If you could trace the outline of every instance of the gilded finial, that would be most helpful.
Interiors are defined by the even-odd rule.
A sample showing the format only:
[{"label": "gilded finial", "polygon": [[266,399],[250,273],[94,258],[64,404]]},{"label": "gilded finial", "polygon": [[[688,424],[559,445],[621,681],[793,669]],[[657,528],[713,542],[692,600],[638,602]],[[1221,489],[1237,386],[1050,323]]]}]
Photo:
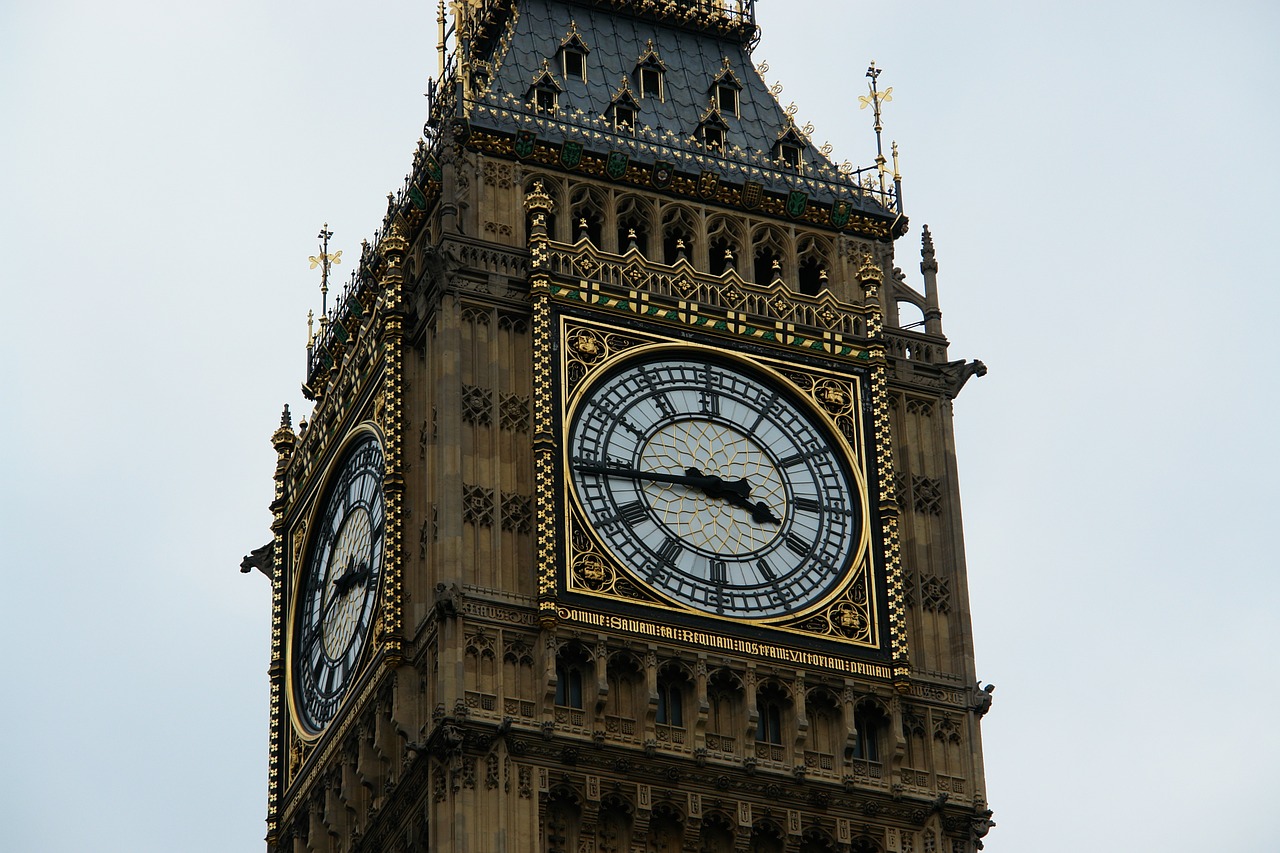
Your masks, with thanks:
[{"label": "gilded finial", "polygon": [[314,343],[314,328],[313,324],[314,318],[314,313],[312,310],[308,310],[307,319],[307,344],[308,348],[312,347]]},{"label": "gilded finial", "polygon": [[321,322],[322,326],[327,322],[327,305],[328,279],[331,266],[341,263],[342,250],[330,254],[328,250],[329,239],[334,235],[325,222],[316,238],[322,240],[320,253],[309,257],[310,269],[321,268],[322,274],[321,286],[322,302]]},{"label": "gilded finial", "polygon": [[879,173],[880,193],[883,198],[887,195],[885,176],[887,171],[886,160],[883,154],[882,143],[882,121],[881,104],[892,100],[892,86],[882,92],[878,91],[878,79],[883,69],[877,68],[876,63],[872,60],[865,75],[869,80],[869,95],[859,96],[859,109],[864,109],[869,106],[873,107],[874,121],[874,130],[876,135],[877,149],[876,166]]}]

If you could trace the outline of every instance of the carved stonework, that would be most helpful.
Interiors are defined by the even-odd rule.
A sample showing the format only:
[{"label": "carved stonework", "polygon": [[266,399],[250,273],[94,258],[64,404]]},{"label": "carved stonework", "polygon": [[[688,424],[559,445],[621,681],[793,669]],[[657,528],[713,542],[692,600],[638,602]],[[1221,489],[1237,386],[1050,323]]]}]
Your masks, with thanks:
[{"label": "carved stonework", "polygon": [[463,522],[479,527],[492,527],[494,511],[494,489],[463,483]]}]

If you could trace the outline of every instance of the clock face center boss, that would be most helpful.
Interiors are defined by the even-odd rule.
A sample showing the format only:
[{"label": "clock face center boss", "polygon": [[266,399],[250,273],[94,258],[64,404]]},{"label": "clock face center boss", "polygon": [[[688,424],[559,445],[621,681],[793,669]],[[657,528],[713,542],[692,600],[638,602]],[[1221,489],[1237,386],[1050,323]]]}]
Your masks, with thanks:
[{"label": "clock face center boss", "polygon": [[740,359],[699,351],[666,349],[623,359],[588,386],[571,409],[568,451],[569,473],[576,502],[600,541],[622,567],[642,583],[675,602],[708,613],[747,619],[768,619],[798,613],[822,603],[836,589],[857,554],[865,521],[861,489],[845,443],[838,440],[824,418],[783,378]]}]

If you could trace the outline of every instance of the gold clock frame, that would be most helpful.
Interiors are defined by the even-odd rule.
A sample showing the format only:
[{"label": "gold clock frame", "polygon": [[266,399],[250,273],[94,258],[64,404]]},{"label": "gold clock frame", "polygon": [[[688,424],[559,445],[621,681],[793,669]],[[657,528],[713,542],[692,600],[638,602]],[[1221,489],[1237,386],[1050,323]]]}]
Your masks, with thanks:
[{"label": "gold clock frame", "polygon": [[[864,401],[870,391],[863,375],[797,364],[794,360],[763,354],[748,355],[699,343],[673,341],[672,337],[561,314],[556,332],[560,351],[557,407],[564,435],[584,396],[598,378],[621,361],[643,355],[708,353],[788,389],[804,406],[807,414],[834,438],[836,451],[844,456],[858,494],[850,497],[862,515],[854,555],[840,582],[819,600],[796,613],[756,620],[712,614],[663,595],[633,576],[597,537],[582,510],[568,474],[567,447],[559,448],[560,492],[564,497],[559,522],[563,525],[564,569],[561,587],[568,594],[677,611],[693,617],[815,636],[872,651],[883,648],[883,618],[871,531],[874,507],[872,485],[877,479],[874,456],[867,451]],[[560,618],[597,620],[576,608],[557,608]]]}]

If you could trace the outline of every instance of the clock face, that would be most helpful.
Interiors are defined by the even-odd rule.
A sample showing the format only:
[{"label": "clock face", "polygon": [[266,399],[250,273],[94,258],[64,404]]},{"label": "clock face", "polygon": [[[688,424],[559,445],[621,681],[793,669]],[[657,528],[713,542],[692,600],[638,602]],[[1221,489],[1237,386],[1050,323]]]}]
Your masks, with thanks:
[{"label": "clock face", "polygon": [[615,368],[587,390],[573,411],[568,451],[570,475],[577,501],[601,542],[636,578],[673,600],[706,612],[747,619],[767,619],[801,611],[823,600],[844,576],[861,540],[863,501],[845,452],[820,417],[787,388],[786,382],[732,360],[684,353],[677,357],[650,354]]},{"label": "clock face", "polygon": [[297,598],[292,666],[294,694],[301,719],[310,730],[318,733],[333,718],[351,681],[368,638],[382,570],[384,527],[383,483],[384,457],[378,439],[370,434],[359,438],[346,452],[323,499],[314,527]]}]

